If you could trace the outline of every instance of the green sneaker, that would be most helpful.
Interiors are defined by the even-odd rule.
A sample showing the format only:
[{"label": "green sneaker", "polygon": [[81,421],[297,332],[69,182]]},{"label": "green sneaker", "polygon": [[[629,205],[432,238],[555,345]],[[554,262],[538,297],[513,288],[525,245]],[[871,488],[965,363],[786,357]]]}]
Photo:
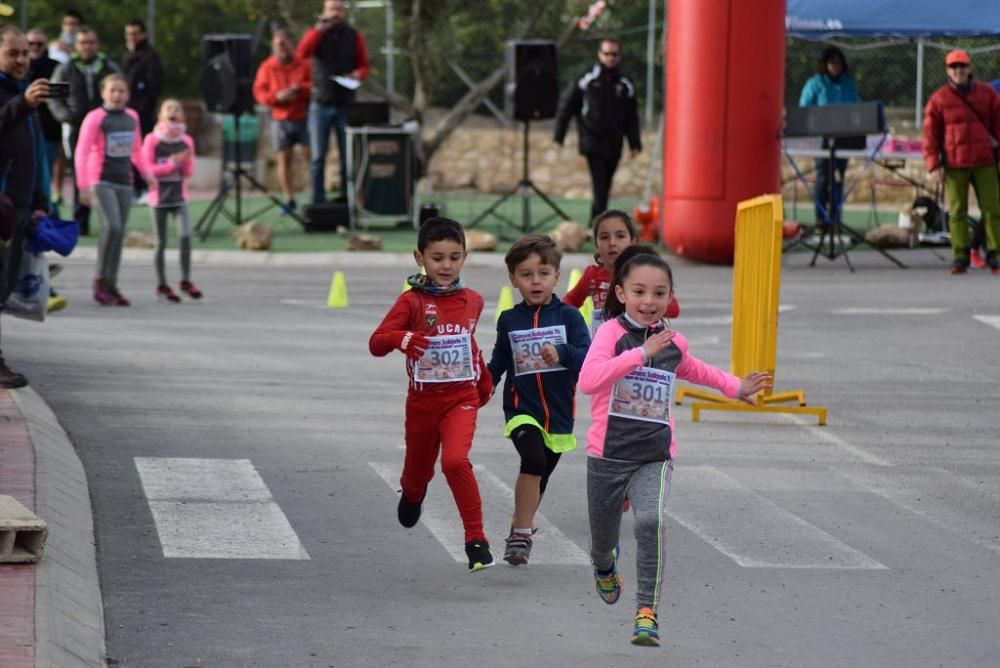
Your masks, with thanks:
[{"label": "green sneaker", "polygon": [[613,563],[610,571],[604,572],[594,568],[594,574],[595,584],[598,594],[605,603],[610,604],[616,603],[621,594],[623,581],[617,569],[617,563],[620,550],[620,546],[616,546],[613,551]]},{"label": "green sneaker", "polygon": [[658,625],[655,612],[651,608],[645,607],[638,610],[635,617],[633,634],[631,640],[632,644],[643,646],[660,646],[660,641],[658,633]]}]

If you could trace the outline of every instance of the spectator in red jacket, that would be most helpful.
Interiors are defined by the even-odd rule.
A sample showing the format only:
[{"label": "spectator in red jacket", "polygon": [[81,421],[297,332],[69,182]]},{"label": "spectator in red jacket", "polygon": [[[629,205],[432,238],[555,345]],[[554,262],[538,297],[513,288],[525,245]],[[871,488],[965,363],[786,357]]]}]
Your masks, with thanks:
[{"label": "spectator in red jacket", "polygon": [[968,191],[970,183],[974,187],[986,230],[987,263],[994,275],[1000,276],[1000,190],[996,160],[997,135],[1000,130],[1000,97],[990,85],[974,80],[968,52],[954,49],[946,55],[947,84],[933,93],[926,106],[923,133],[923,148],[926,167],[933,180],[944,179],[949,206],[950,237],[953,252],[952,275],[966,273],[970,263],[968,207]]},{"label": "spectator in red jacket", "polygon": [[272,39],[272,55],[264,61],[258,69],[253,88],[254,97],[260,104],[270,107],[272,144],[277,156],[278,180],[286,201],[284,207],[287,213],[295,210],[293,176],[291,164],[294,146],[299,143],[307,164],[309,160],[309,133],[307,121],[308,104],[312,88],[311,64],[295,56],[292,42],[287,32],[278,29]]}]

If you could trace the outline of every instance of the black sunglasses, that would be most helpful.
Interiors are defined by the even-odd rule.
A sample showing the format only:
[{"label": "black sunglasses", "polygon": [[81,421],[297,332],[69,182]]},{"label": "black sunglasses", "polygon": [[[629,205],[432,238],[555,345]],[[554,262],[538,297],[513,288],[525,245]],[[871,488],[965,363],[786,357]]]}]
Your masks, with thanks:
[{"label": "black sunglasses", "polygon": [[29,41],[28,44],[31,47],[41,46],[45,46],[45,42],[43,41]]},{"label": "black sunglasses", "polygon": [[607,56],[612,57],[616,57],[620,55],[621,54],[617,51],[611,52],[606,51],[602,51],[601,54]]},{"label": "black sunglasses", "polygon": [[952,63],[947,66],[947,67],[952,68],[966,68],[970,67],[970,65],[966,63]]}]

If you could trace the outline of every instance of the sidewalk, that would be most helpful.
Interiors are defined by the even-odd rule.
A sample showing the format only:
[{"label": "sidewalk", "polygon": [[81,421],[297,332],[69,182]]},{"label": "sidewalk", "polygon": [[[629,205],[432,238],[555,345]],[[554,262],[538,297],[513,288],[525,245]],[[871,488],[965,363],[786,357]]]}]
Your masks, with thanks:
[{"label": "sidewalk", "polygon": [[31,387],[17,390],[0,390],[0,493],[12,496],[48,523],[48,539],[42,559],[35,564],[0,564],[0,664],[5,668],[63,668],[104,666],[105,651],[103,609],[97,571],[92,514],[86,478],[81,462],[54,414]]}]

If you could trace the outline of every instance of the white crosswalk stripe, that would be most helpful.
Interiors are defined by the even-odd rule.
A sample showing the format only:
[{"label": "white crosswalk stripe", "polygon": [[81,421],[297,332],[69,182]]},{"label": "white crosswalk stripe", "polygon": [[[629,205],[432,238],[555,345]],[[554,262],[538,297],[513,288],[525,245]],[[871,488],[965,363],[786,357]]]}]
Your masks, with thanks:
[{"label": "white crosswalk stripe", "polygon": [[830,311],[832,314],[843,315],[936,315],[944,313],[949,309],[944,308],[924,307],[892,307],[884,308],[862,307],[850,308],[834,309]]},{"label": "white crosswalk stripe", "polygon": [[310,558],[297,535],[250,461],[245,459],[233,460],[182,458],[156,458],[136,457],[135,464],[153,516],[164,557],[171,558],[274,559],[304,560]]},{"label": "white crosswalk stripe", "polygon": [[974,315],[973,318],[978,321],[993,327],[1000,330],[1000,315]]},{"label": "white crosswalk stripe", "polygon": [[884,565],[838,540],[825,532],[753,491],[712,466],[679,467],[673,474],[668,515],[741,566],[748,568],[834,569],[887,569]]},{"label": "white crosswalk stripe", "polygon": [[[432,481],[430,490],[424,502],[420,521],[435,537],[457,562],[465,563],[464,542],[464,531],[451,494],[442,477],[438,476]],[[508,535],[514,499],[513,490],[485,467],[476,465],[474,469],[478,480],[484,515],[484,528],[495,559],[499,561],[502,556],[504,544],[503,539]],[[539,530],[535,537],[530,563],[534,565],[585,565],[590,563],[589,556],[540,512],[534,517]],[[399,488],[400,465],[369,462],[369,466],[395,491]]]}]

